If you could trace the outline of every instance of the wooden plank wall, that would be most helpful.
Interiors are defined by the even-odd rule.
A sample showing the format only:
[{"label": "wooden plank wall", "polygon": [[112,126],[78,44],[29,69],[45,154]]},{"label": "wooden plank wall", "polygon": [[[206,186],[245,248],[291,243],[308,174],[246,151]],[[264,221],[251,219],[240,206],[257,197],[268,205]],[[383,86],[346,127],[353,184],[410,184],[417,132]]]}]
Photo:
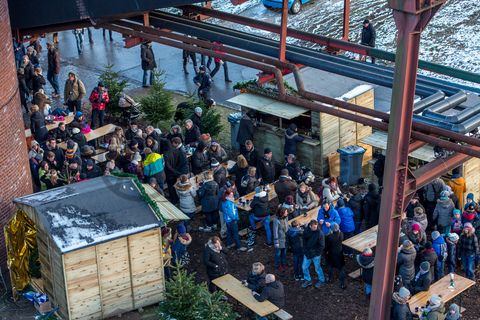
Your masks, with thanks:
[{"label": "wooden plank wall", "polygon": [[165,287],[164,281],[163,264],[161,252],[162,247],[160,229],[158,228],[127,237],[130,255],[131,279],[132,285],[134,310],[136,309],[156,303],[163,299]]},{"label": "wooden plank wall", "polygon": [[59,307],[58,313],[63,317],[66,317],[68,314],[68,304],[66,296],[65,283],[63,263],[62,259],[62,255],[60,251],[53,241],[54,240],[49,239],[49,247],[51,273],[51,281],[53,292],[48,296],[53,297],[52,301],[55,305]]},{"label": "wooden plank wall", "polygon": [[463,171],[463,175],[466,181],[467,193],[466,191],[465,198],[468,193],[473,193],[476,200],[479,196],[480,192],[480,159],[476,158],[473,158],[464,163]]},{"label": "wooden plank wall", "polygon": [[[359,141],[364,138],[372,134],[372,128],[358,123],[356,123],[356,138],[357,144],[361,146],[367,150],[364,155],[363,160],[363,166],[367,165],[368,161],[372,159],[372,154],[373,148],[369,145],[360,143]],[[351,102],[370,109],[374,109],[374,90],[372,89],[354,98],[355,102]],[[364,116],[367,117],[369,116]]]}]

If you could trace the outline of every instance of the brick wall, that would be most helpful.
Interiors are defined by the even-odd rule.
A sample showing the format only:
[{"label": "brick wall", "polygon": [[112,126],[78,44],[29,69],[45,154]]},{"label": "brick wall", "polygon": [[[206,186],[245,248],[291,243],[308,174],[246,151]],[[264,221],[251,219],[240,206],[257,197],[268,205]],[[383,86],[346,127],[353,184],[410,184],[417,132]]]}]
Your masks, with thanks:
[{"label": "brick wall", "polygon": [[32,186],[29,167],[22,115],[22,110],[19,96],[13,50],[12,36],[11,34],[7,0],[0,0],[0,50],[0,162],[0,266],[5,271],[6,251],[3,229],[6,223],[15,211],[15,207],[12,203],[12,199],[32,192]]}]

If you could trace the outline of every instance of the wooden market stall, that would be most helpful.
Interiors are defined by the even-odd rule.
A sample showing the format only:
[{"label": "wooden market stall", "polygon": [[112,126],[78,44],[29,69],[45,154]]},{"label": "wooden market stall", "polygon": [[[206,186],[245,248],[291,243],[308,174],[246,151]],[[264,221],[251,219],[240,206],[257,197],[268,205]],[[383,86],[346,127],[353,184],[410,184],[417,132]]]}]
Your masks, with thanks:
[{"label": "wooden market stall", "polygon": [[40,289],[47,294],[53,305],[59,307],[58,312],[63,319],[102,319],[159,302],[164,296],[165,285],[162,259],[161,222],[144,198],[145,197],[131,178],[122,178],[111,176],[105,176],[19,198],[14,200],[19,211],[27,215],[36,227],[41,276]]}]

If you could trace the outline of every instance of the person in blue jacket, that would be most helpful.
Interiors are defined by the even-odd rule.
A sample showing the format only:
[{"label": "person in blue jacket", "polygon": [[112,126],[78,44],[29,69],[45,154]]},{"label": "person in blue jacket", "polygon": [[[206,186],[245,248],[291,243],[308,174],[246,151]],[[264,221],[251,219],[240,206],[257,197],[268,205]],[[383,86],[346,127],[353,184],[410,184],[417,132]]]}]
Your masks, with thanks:
[{"label": "person in blue jacket", "polygon": [[[346,206],[343,198],[340,198],[337,202],[337,207],[336,209],[339,215],[341,222],[339,226],[345,240],[353,236],[355,231],[354,213],[350,208]],[[344,247],[344,252],[347,254],[353,254],[349,247]]]},{"label": "person in blue jacket", "polygon": [[432,237],[432,246],[438,258],[436,268],[437,268],[437,272],[435,273],[436,277],[435,281],[436,281],[444,276],[445,261],[446,263],[448,256],[448,249],[444,237],[441,236],[439,231],[433,231],[431,235]]},{"label": "person in blue jacket", "polygon": [[327,201],[325,201],[322,205],[318,212],[317,220],[319,224],[322,228],[322,232],[323,232],[325,236],[332,232],[331,229],[331,224],[336,222],[339,226],[341,223],[341,219],[337,211],[333,206],[331,202]]},{"label": "person in blue jacket", "polygon": [[227,241],[226,239],[227,248],[233,248],[235,245],[238,251],[246,251],[245,247],[241,245],[238,232],[238,223],[239,217],[238,210],[235,203],[234,191],[228,188],[224,193],[222,197],[221,209],[223,213],[223,217],[227,227]]}]

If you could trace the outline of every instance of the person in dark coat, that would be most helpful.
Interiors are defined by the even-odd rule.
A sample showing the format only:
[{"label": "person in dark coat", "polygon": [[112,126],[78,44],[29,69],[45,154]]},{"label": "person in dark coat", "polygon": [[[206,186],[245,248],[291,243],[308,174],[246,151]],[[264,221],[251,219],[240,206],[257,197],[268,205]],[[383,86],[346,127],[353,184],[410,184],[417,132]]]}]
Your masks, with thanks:
[{"label": "person in dark coat", "polygon": [[60,55],[58,50],[50,41],[47,45],[48,54],[47,55],[48,66],[47,71],[47,79],[51,85],[55,92],[51,95],[55,98],[59,96],[60,91],[59,87],[58,76],[60,72]]},{"label": "person in dark coat", "polygon": [[202,117],[203,111],[201,107],[195,107],[194,112],[190,117],[190,118],[194,124],[194,125],[198,127],[201,133],[204,132],[204,128],[202,126]]},{"label": "person in dark coat", "polygon": [[297,186],[296,182],[292,180],[292,179],[288,174],[288,170],[286,169],[282,169],[280,177],[274,185],[274,188],[278,198],[279,203],[283,203],[285,202],[285,198],[290,195],[290,196],[294,197],[296,192]]},{"label": "person in dark coat", "polygon": [[216,292],[216,286],[212,282],[213,280],[222,276],[228,273],[228,262],[219,237],[218,236],[214,236],[210,238],[205,246],[203,257],[203,262],[205,265],[208,278],[208,287],[210,292]]},{"label": "person in dark coat", "polygon": [[19,92],[21,101],[21,104],[24,108],[27,114],[31,111],[28,108],[27,102],[29,95],[29,89],[26,83],[26,81],[24,73],[24,69],[18,67],[17,71],[17,75],[19,88]]},{"label": "person in dark coat", "polygon": [[195,74],[197,74],[199,71],[197,64],[195,52],[187,51],[188,50],[184,50],[182,51],[183,65],[183,69],[185,74],[188,75],[189,73],[187,70],[187,66],[189,59],[192,61],[194,69]]},{"label": "person in dark coat", "polygon": [[265,277],[265,286],[260,294],[252,290],[252,294],[257,301],[261,302],[265,301],[269,301],[280,309],[285,306],[285,296],[284,287],[281,282],[277,280],[273,274],[267,274]]},{"label": "person in dark coat", "polygon": [[[364,19],[363,26],[361,34],[361,44],[367,46],[371,47],[375,47],[376,33],[375,29],[371,23],[368,19]],[[371,60],[374,65],[375,62],[375,58],[371,56]]]},{"label": "person in dark coat", "polygon": [[41,89],[43,89],[46,82],[45,78],[43,77],[42,70],[42,69],[38,67],[34,69],[35,74],[33,79],[32,82],[32,90],[34,95]]},{"label": "person in dark coat", "polygon": [[245,144],[247,140],[254,141],[255,123],[253,119],[253,115],[249,112],[246,112],[242,117],[239,124],[239,129],[236,141],[240,146],[240,151],[242,155],[245,150]]},{"label": "person in dark coat", "polygon": [[209,160],[205,144],[202,142],[200,142],[197,147],[191,158],[192,164],[192,174],[197,175],[201,173],[210,169],[210,160]]},{"label": "person in dark coat", "polygon": [[303,245],[302,241],[303,233],[303,229],[300,225],[298,221],[294,220],[291,224],[287,232],[287,243],[293,255],[293,262],[294,276],[296,281],[303,281],[303,272],[302,267],[304,255],[303,250]]},{"label": "person in dark coat", "polygon": [[248,163],[244,156],[240,154],[240,155],[237,156],[237,160],[235,165],[230,169],[228,171],[230,175],[234,175],[235,177],[235,184],[237,188],[241,186],[241,181],[244,176],[248,174]]},{"label": "person in dark coat", "polygon": [[264,156],[258,159],[257,164],[257,172],[258,176],[262,179],[262,184],[269,184],[274,182],[275,180],[275,167],[272,161],[272,156],[273,154],[271,149],[269,148],[265,148],[264,151]]},{"label": "person in dark coat", "polygon": [[468,278],[475,281],[475,258],[480,254],[479,248],[478,239],[475,233],[475,229],[471,223],[465,223],[464,228],[460,237],[458,244],[458,253],[457,257],[460,257],[467,277]]},{"label": "person in dark coat", "polygon": [[376,155],[377,160],[375,162],[373,167],[373,171],[378,180],[378,184],[380,187],[383,186],[383,179],[385,163],[385,156],[382,154],[380,153]]},{"label": "person in dark coat", "polygon": [[53,137],[56,139],[57,143],[65,142],[70,139],[71,134],[68,129],[64,122],[60,122],[58,126],[53,132]]},{"label": "person in dark coat", "polygon": [[304,141],[305,139],[304,137],[299,135],[297,126],[295,123],[291,123],[285,132],[285,134],[284,155],[287,156],[290,154],[296,155],[297,153],[297,143]]},{"label": "person in dark coat", "polygon": [[30,126],[31,132],[37,142],[42,145],[45,143],[48,137],[48,130],[46,126],[45,119],[44,115],[39,111],[39,107],[36,105],[32,105],[31,109],[30,122]]},{"label": "person in dark coat", "polygon": [[402,245],[397,259],[398,273],[402,278],[404,286],[409,288],[412,282],[415,277],[415,266],[416,252],[413,243],[409,240],[405,240]]},{"label": "person in dark coat", "polygon": [[392,315],[391,320],[413,320],[413,316],[408,305],[408,301],[411,295],[409,290],[405,287],[401,287],[398,292],[394,292],[392,298]]},{"label": "person in dark coat", "polygon": [[89,159],[88,160],[84,162],[84,166],[82,169],[81,176],[80,174],[81,179],[92,179],[103,175],[103,172],[99,166],[95,164],[93,160]]},{"label": "person in dark coat", "polygon": [[304,252],[304,258],[302,267],[304,276],[304,283],[302,284],[302,288],[306,288],[312,285],[312,279],[310,275],[309,268],[313,261],[316,272],[318,276],[318,281],[315,285],[316,288],[320,288],[325,282],[325,279],[323,271],[321,267],[321,257],[323,253],[325,246],[325,237],[317,221],[312,219],[308,225],[305,231],[303,236]]},{"label": "person in dark coat", "polygon": [[332,223],[331,228],[332,232],[325,237],[325,252],[326,260],[328,268],[328,275],[327,282],[332,283],[334,276],[334,269],[339,269],[339,274],[340,286],[342,289],[346,289],[345,279],[346,277],[344,267],[345,263],[344,259],[342,242],[343,240],[343,234],[340,230],[340,226],[336,223]]},{"label": "person in dark coat", "polygon": [[201,133],[199,128],[195,125],[194,124],[192,120],[188,119],[186,120],[185,121],[185,130],[184,134],[185,136],[185,140],[184,142],[186,146],[189,146],[194,147],[198,144]]},{"label": "person in dark coat", "polygon": [[198,74],[194,77],[193,81],[194,83],[198,88],[197,94],[200,100],[202,100],[206,105],[208,100],[210,100],[210,95],[211,85],[213,81],[210,75],[206,71],[206,69],[204,65],[200,66]]},{"label": "person in dark coat", "polygon": [[363,211],[365,215],[366,225],[367,229],[374,227],[378,224],[379,217],[380,205],[381,197],[378,191],[378,188],[376,184],[371,183],[368,187],[368,193],[365,195],[363,205]]},{"label": "person in dark coat", "polygon": [[425,213],[425,209],[421,203],[420,204],[419,198],[416,194],[409,202],[405,211],[406,211],[406,215],[408,219],[413,219],[415,214],[415,209],[418,208],[422,208],[422,209]]},{"label": "person in dark coat", "polygon": [[188,174],[188,161],[185,154],[177,147],[182,144],[179,138],[175,138],[172,144],[173,147],[167,152],[164,154],[165,164],[165,170],[166,180],[168,188],[170,201],[175,204],[177,204],[179,200],[177,193],[174,186],[180,176],[184,174]]},{"label": "person in dark coat", "polygon": [[59,148],[57,144],[57,142],[54,136],[49,136],[44,149],[46,151],[44,152],[50,151],[54,153],[55,155],[55,160],[56,158],[58,162],[63,164],[65,158],[63,149]]},{"label": "person in dark coat", "polygon": [[348,190],[351,195],[347,203],[347,206],[352,210],[354,214],[354,218],[355,228],[354,234],[359,234],[361,229],[361,225],[364,218],[363,205],[363,199],[362,195],[357,187],[352,187]]},{"label": "person in dark coat", "polygon": [[32,85],[33,79],[35,75],[34,70],[34,66],[30,60],[28,56],[29,55],[24,55],[21,66],[20,66],[24,71],[24,73],[26,84],[30,91],[31,89],[32,91]]},{"label": "person in dark coat", "polygon": [[285,167],[288,171],[289,172],[289,176],[292,177],[293,181],[300,182],[301,177],[303,174],[300,164],[297,160],[295,155],[293,154],[289,154],[286,159],[286,162]]},{"label": "person in dark coat", "polygon": [[79,128],[75,127],[72,130],[72,134],[71,139],[78,144],[79,149],[80,149],[87,144],[87,140],[85,136]]},{"label": "person in dark coat", "polygon": [[255,195],[250,205],[251,210],[249,215],[250,229],[254,234],[256,230],[256,226],[257,222],[262,221],[266,234],[266,243],[269,247],[273,244],[271,228],[270,227],[270,216],[268,212],[268,196],[266,192],[261,189],[261,187],[255,187]]},{"label": "person in dark coat", "polygon": [[17,41],[17,40],[14,36],[13,41],[13,45],[15,60],[16,64],[16,68],[19,68],[22,63],[23,56],[27,53],[26,52],[25,46],[24,46],[22,41]]},{"label": "person in dark coat", "polygon": [[259,262],[255,262],[252,266],[252,270],[248,275],[247,279],[242,281],[243,284],[251,290],[260,293],[262,292],[264,287],[265,287],[265,276],[266,278],[265,268],[263,264]]},{"label": "person in dark coat", "polygon": [[423,250],[420,254],[420,261],[424,262],[425,261],[429,263],[430,269],[430,278],[432,282],[434,280],[432,279],[437,279],[437,271],[436,267],[438,262],[438,257],[432,245],[432,242],[428,241],[427,241]]},{"label": "person in dark coat", "polygon": [[245,143],[245,147],[242,151],[241,149],[241,154],[245,157],[248,162],[249,166],[256,167],[258,162],[258,157],[259,159],[258,153],[252,141],[248,139]]},{"label": "person in dark coat", "polygon": [[429,262],[425,261],[420,264],[420,268],[413,281],[412,285],[414,294],[424,291],[428,291],[432,282],[433,277],[432,279],[430,272],[431,266]]},{"label": "person in dark coat", "polygon": [[202,212],[204,213],[206,221],[206,227],[200,227],[199,230],[205,232],[209,232],[216,231],[219,218],[218,209],[219,211],[219,205],[218,201],[219,193],[219,186],[213,179],[212,173],[207,171],[203,175],[203,181],[197,193],[199,199],[202,206]]},{"label": "person in dark coat", "polygon": [[364,283],[364,287],[367,298],[370,298],[371,293],[372,289],[373,278],[374,266],[374,256],[372,250],[369,248],[365,248],[361,255],[357,255],[356,260],[359,265],[362,269],[362,279]]},{"label": "person in dark coat", "polygon": [[[143,87],[147,87],[152,85],[154,81],[154,71],[157,67],[151,41],[147,41],[141,45],[141,64],[143,71],[143,79],[142,83]],[[148,74],[150,74],[149,81],[149,85],[147,85]]]},{"label": "person in dark coat", "polygon": [[215,158],[211,160],[211,169],[213,172],[213,177],[214,181],[216,181],[220,188],[224,187],[227,181],[227,169],[223,166],[215,159]]}]

